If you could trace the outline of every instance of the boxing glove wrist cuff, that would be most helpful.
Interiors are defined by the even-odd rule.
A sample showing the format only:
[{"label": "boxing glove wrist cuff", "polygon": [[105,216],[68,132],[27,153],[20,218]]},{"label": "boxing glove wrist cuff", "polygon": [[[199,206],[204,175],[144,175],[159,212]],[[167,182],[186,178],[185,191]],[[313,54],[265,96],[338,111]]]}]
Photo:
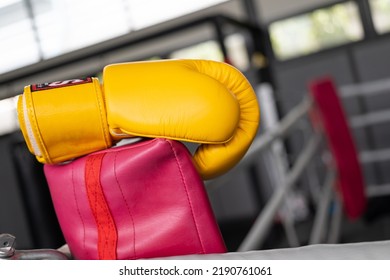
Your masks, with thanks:
[{"label": "boxing glove wrist cuff", "polygon": [[88,78],[84,79],[80,79],[26,86],[18,101],[18,117],[21,129],[29,149],[37,158],[41,163],[56,163],[72,159],[90,152],[107,148],[112,145],[107,123],[106,118],[106,112],[103,96],[99,82],[96,78]]}]

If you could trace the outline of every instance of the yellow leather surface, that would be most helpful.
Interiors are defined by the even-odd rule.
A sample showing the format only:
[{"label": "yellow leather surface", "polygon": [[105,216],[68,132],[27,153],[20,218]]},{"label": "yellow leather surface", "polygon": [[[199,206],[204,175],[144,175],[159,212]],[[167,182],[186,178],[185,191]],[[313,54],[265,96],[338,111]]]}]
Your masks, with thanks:
[{"label": "yellow leather surface", "polygon": [[[226,172],[236,165],[242,158],[248,150],[256,135],[260,119],[260,111],[256,95],[252,87],[249,82],[243,74],[235,68],[227,64],[209,61],[196,61],[198,71],[215,79],[225,86],[237,99],[239,106],[239,119],[233,137],[226,143],[215,145],[201,145],[196,152],[193,158],[196,167],[203,179],[211,179],[220,175]],[[216,64],[220,64],[218,68]]]},{"label": "yellow leather surface", "polygon": [[61,82],[55,82],[53,89],[44,85],[42,89],[32,91],[30,86],[26,88],[18,103],[18,113],[20,125],[30,151],[35,154],[38,160],[43,163],[58,163],[110,147],[118,139],[137,136],[153,138],[166,138],[190,142],[202,143],[193,156],[194,164],[203,179],[210,179],[226,172],[236,164],[244,155],[255,137],[259,120],[259,108],[255,94],[251,86],[243,74],[235,68],[225,63],[201,60],[165,60],[116,64],[105,67],[103,75],[104,84],[101,86],[95,77],[92,82],[56,87]]},{"label": "yellow leather surface", "polygon": [[239,118],[239,106],[234,95],[229,92],[223,84],[212,78],[199,72],[192,64],[182,60],[180,61],[158,61],[118,64],[105,67],[103,75],[104,84],[103,85],[106,101],[110,131],[127,134],[154,138],[163,136],[168,138],[193,142],[210,143],[224,143],[233,137]]},{"label": "yellow leather surface", "polygon": [[[109,148],[112,144],[106,121],[106,114],[103,97],[101,91],[99,81],[94,78],[92,83],[86,83],[82,84],[37,91],[32,91],[30,86],[25,87],[24,93],[18,103],[18,115],[21,129],[31,152],[35,154],[38,160],[43,163],[59,163],[98,150]],[[33,148],[33,142],[35,142],[38,150]],[[28,116],[28,122],[26,122],[25,116]],[[22,98],[26,98],[24,103]]]},{"label": "yellow leather surface", "polygon": [[246,152],[256,133],[259,120],[259,110],[256,97],[252,87],[240,71],[227,64],[213,61],[195,60],[168,60],[117,64],[105,67],[103,76],[109,127],[112,135],[127,135],[150,137],[162,137],[191,142],[203,143],[194,155],[194,162],[198,170],[204,179],[209,179],[225,172],[236,164]]}]

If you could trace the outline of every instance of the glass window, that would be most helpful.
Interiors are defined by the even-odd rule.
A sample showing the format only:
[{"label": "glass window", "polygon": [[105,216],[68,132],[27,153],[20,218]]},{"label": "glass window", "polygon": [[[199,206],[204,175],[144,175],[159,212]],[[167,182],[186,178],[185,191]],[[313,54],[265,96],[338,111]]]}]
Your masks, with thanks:
[{"label": "glass window", "polygon": [[204,42],[192,46],[181,49],[175,51],[170,54],[170,58],[175,59],[206,59],[210,60],[223,61],[223,55],[221,50],[217,42],[212,40]]},{"label": "glass window", "polygon": [[122,0],[103,0],[99,1],[87,0],[36,0],[32,2],[38,35],[44,56],[44,58],[48,58],[113,38],[124,34],[130,30],[128,16],[123,6]]},{"label": "glass window", "polygon": [[39,50],[36,38],[34,36],[33,29],[24,3],[20,0],[10,1],[0,1],[0,73],[10,71],[39,61],[40,57]]},{"label": "glass window", "polygon": [[390,31],[390,0],[370,0],[370,6],[373,20],[376,31],[380,34],[382,34]]},{"label": "glass window", "polygon": [[[177,59],[203,59],[219,61],[224,61],[223,53],[218,43],[214,40],[210,40],[205,42],[200,43],[181,49],[175,51],[170,54],[170,58]],[[242,71],[248,70],[250,63],[247,51],[245,39],[242,34],[237,33],[227,36],[225,39],[225,44],[228,54],[228,61],[233,65],[238,68]]]},{"label": "glass window", "polygon": [[250,60],[248,54],[246,42],[244,35],[239,33],[235,33],[237,34],[233,34],[226,37],[225,42],[226,48],[228,53],[228,57],[231,63],[236,67],[242,71],[245,71],[249,69],[250,65]]},{"label": "glass window", "polygon": [[28,12],[26,1],[22,0],[0,0],[0,74],[44,59],[50,58],[120,36],[132,31],[165,21],[228,0],[203,0],[191,1],[173,0],[101,0],[97,1],[91,0],[30,0],[32,11]]},{"label": "glass window", "polygon": [[326,8],[318,9],[312,12],[293,17],[275,22],[270,25],[269,30],[273,49],[277,58],[282,60],[308,54],[327,48],[332,47],[362,39],[364,34],[357,5],[353,2],[345,2]]},{"label": "glass window", "polygon": [[32,0],[33,8],[40,40],[45,58],[51,57],[113,38],[122,35],[131,31],[143,28],[211,5],[211,4],[224,1],[218,0],[208,0],[198,1],[184,4],[179,0],[102,0],[98,1],[90,0]]},{"label": "glass window", "polygon": [[130,17],[132,28],[137,29],[143,28],[152,25],[159,23],[205,8],[219,3],[225,2],[228,0],[198,0],[194,1],[172,0],[125,0]]}]

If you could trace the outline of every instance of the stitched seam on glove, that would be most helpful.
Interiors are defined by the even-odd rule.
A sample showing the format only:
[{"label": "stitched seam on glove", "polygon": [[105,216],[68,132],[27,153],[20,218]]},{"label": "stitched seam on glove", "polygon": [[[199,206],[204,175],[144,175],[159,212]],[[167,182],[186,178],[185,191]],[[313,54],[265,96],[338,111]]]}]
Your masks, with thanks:
[{"label": "stitched seam on glove", "polygon": [[179,162],[177,154],[171,142],[169,141],[165,141],[169,144],[175,159],[181,178],[187,198],[188,203],[190,207],[191,211],[192,218],[195,226],[195,231],[196,229],[198,239],[201,246],[201,252],[198,253],[205,253],[205,251],[204,244],[203,244],[199,230],[199,227],[196,220],[195,215],[193,211],[193,206],[191,201],[190,196],[188,192],[188,188],[187,183],[184,177],[180,162]]},{"label": "stitched seam on glove", "polygon": [[106,144],[106,148],[110,147],[111,145],[110,136],[108,129],[107,118],[105,110],[104,101],[102,102],[101,98],[104,99],[103,93],[101,91],[95,84],[95,83],[99,83],[98,81],[94,79],[93,82],[94,89],[96,98],[96,101],[101,121],[101,127],[104,139]]},{"label": "stitched seam on glove", "polygon": [[117,162],[117,158],[118,152],[115,152],[114,161],[114,167],[113,165],[115,178],[117,185],[119,189],[123,200],[126,206],[127,211],[130,217],[131,222],[132,226],[133,238],[133,258],[135,259],[137,258],[136,249],[136,245],[135,247],[136,242],[136,238],[135,225],[134,218],[130,209],[129,204],[123,192],[122,186],[121,185],[117,176],[117,168],[116,170]]}]

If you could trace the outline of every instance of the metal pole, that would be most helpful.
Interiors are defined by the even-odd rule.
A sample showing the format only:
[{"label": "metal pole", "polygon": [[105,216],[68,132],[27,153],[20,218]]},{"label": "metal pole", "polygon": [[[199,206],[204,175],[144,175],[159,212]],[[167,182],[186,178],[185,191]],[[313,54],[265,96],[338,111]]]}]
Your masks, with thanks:
[{"label": "metal pole", "polygon": [[285,185],[277,190],[275,192],[260,214],[255,221],[252,227],[237,250],[240,251],[246,251],[258,249],[263,242],[270,228],[274,217],[282,202],[285,195],[288,191],[295,183],[303,172],[320,145],[321,139],[320,134],[315,133],[311,138],[298,158],[292,169],[287,175]]},{"label": "metal pole", "polygon": [[309,242],[309,244],[316,244],[321,243],[324,235],[324,231],[326,228],[326,221],[328,209],[332,196],[334,183],[336,175],[334,170],[330,170],[327,175],[320,198],[318,209],[315,218]]},{"label": "metal pole", "polygon": [[389,161],[390,159],[390,149],[388,148],[386,149],[382,149],[371,151],[363,151],[359,153],[359,160],[362,164],[366,164],[374,162]]},{"label": "metal pole", "polygon": [[0,136],[3,135],[17,131],[19,128],[19,126],[17,114],[17,103],[19,95],[14,97],[8,98],[1,100],[0,101],[0,118],[1,122],[0,129]]},{"label": "metal pole", "polygon": [[383,184],[381,185],[370,185],[366,187],[366,193],[367,197],[371,197],[384,196],[390,195],[390,184]]},{"label": "metal pole", "polygon": [[[258,153],[259,153],[269,147],[275,140],[284,137],[291,130],[292,130],[300,118],[301,119],[306,114],[311,106],[312,102],[310,99],[305,99],[290,111],[281,121],[278,126],[275,126],[274,129],[270,129],[254,140],[254,141],[244,157],[238,164],[234,169],[235,170],[244,168],[253,163],[254,160],[257,159]],[[206,182],[206,188],[215,188],[228,182],[233,175],[233,171],[222,176],[217,179]]]},{"label": "metal pole", "polygon": [[339,241],[340,231],[343,215],[343,213],[342,204],[338,195],[338,193],[334,192],[333,193],[333,210],[331,220],[329,233],[327,242],[332,244],[340,242]]},{"label": "metal pole", "polygon": [[383,80],[379,80],[368,82],[366,82],[361,84],[357,84],[341,86],[340,89],[340,93],[342,98],[348,98],[362,96],[371,96],[379,94],[389,93],[390,87],[390,79],[381,79]]},{"label": "metal pole", "polygon": [[[276,139],[269,149],[265,150],[263,153],[267,163],[265,166],[271,182],[271,191],[274,191],[284,185],[286,173],[287,175],[288,165],[287,154],[285,148],[281,139]],[[261,99],[260,108],[262,115],[263,127],[265,131],[275,128],[279,125],[279,119],[273,92],[272,88],[269,84],[263,83],[257,87],[256,91],[260,101]],[[288,199],[291,194],[287,194],[282,207],[279,210],[279,215],[284,228],[288,243],[290,247],[299,247],[299,239],[294,225],[295,221],[292,209],[291,200]]]},{"label": "metal pole", "polygon": [[368,113],[355,116],[350,118],[350,123],[353,128],[357,128],[364,127],[385,122],[389,122],[390,120],[390,110],[383,110],[375,112],[369,113]]},{"label": "metal pole", "polygon": [[280,124],[273,129],[271,129],[263,134],[253,142],[245,157],[241,162],[244,164],[247,162],[252,161],[253,157],[257,155],[261,151],[267,148],[277,139],[285,137],[286,134],[294,128],[294,126],[298,121],[301,118],[307,113],[312,103],[310,99],[305,99],[295,107],[281,120]]}]

